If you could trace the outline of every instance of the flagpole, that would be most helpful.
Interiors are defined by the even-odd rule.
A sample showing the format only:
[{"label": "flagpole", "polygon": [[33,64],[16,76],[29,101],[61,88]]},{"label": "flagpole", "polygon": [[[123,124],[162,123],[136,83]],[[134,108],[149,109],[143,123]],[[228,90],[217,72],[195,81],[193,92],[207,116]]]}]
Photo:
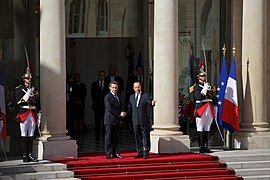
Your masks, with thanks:
[{"label": "flagpole", "polygon": [[[232,149],[233,149],[233,145],[232,147],[233,141],[232,143],[233,139],[232,136],[232,132],[229,131],[229,140],[230,140],[229,144],[229,148]],[[235,60],[236,47],[235,49],[235,43],[233,43],[232,52],[232,56]]]},{"label": "flagpole", "polygon": [[[220,136],[224,146],[225,140],[224,142],[224,138],[220,129],[219,125],[217,121],[217,116],[219,115],[216,115],[215,120],[216,125]],[[223,51],[223,57],[224,59],[226,55],[226,51],[225,42],[224,45],[222,49]]]}]

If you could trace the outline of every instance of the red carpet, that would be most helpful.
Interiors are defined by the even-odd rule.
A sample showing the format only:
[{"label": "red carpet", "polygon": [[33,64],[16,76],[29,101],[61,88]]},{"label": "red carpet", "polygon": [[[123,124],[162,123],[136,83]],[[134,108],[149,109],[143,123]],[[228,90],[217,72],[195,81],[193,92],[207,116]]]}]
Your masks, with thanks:
[{"label": "red carpet", "polygon": [[50,161],[63,163],[67,164],[69,170],[74,171],[75,177],[87,180],[94,179],[99,180],[104,179],[108,179],[112,180],[119,179],[129,180],[134,179],[186,179],[193,180],[197,179],[212,180],[239,180],[244,178],[235,175],[235,171],[227,168],[226,163],[220,162],[217,156],[213,156],[201,154],[191,153],[162,154],[150,154],[149,159],[134,159],[135,152],[120,153],[125,158],[121,159],[114,158],[110,160],[106,159],[104,153],[88,153],[80,154],[78,158],[68,158],[54,159]]}]

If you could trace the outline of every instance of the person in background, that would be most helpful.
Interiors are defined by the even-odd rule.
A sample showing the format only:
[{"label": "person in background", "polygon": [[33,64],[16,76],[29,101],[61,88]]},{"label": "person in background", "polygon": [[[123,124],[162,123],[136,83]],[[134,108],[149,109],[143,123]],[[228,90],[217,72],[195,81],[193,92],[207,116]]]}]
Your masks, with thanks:
[{"label": "person in background", "polygon": [[91,89],[92,107],[93,112],[94,110],[95,124],[95,139],[97,142],[100,138],[100,132],[102,132],[102,136],[104,140],[105,136],[104,117],[105,106],[104,103],[104,99],[105,95],[109,92],[108,86],[104,80],[105,76],[105,71],[101,70],[98,73],[98,80],[94,81],[91,85]]},{"label": "person in background", "polygon": [[73,93],[74,89],[73,87],[74,81],[74,76],[73,78],[72,74],[67,73],[66,86],[66,111],[67,116],[66,121],[66,125],[68,132],[67,134],[73,138],[74,138],[74,112],[73,114],[74,108],[74,97]]},{"label": "person in background", "polygon": [[75,73],[75,77],[73,86],[74,108],[74,125],[75,133],[80,132],[84,131],[83,130],[84,121],[85,101],[87,95],[87,91],[86,86],[83,82],[80,81],[80,75],[79,73]]},{"label": "person in background", "polygon": [[121,95],[124,89],[124,81],[122,77],[116,75],[116,67],[112,65],[110,66],[109,67],[109,75],[105,77],[106,84],[109,85],[110,82],[115,81],[118,83],[118,94]]}]

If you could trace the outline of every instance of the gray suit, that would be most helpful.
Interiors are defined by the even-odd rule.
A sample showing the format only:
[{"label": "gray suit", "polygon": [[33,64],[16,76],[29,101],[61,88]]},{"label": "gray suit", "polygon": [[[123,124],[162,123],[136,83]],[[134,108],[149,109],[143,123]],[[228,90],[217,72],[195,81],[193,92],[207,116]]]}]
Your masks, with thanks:
[{"label": "gray suit", "polygon": [[135,99],[136,93],[130,96],[130,98],[128,108],[128,114],[132,114],[132,118],[134,131],[136,143],[136,150],[138,153],[142,153],[142,151],[149,152],[150,150],[150,119],[148,111],[149,106],[153,107],[152,106],[152,101],[149,97],[148,94],[145,94],[141,93],[141,96],[139,100],[138,106],[136,105],[136,101]]}]

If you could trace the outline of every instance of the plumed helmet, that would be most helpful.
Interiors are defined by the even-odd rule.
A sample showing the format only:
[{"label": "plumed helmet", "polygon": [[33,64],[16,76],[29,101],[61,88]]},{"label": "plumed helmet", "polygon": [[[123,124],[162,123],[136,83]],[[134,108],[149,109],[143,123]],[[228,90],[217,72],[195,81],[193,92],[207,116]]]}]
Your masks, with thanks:
[{"label": "plumed helmet", "polygon": [[205,77],[206,76],[206,72],[201,70],[200,70],[197,76],[198,77]]},{"label": "plumed helmet", "polygon": [[27,79],[32,78],[31,72],[30,72],[29,68],[26,68],[24,75],[23,74],[22,79]]}]

